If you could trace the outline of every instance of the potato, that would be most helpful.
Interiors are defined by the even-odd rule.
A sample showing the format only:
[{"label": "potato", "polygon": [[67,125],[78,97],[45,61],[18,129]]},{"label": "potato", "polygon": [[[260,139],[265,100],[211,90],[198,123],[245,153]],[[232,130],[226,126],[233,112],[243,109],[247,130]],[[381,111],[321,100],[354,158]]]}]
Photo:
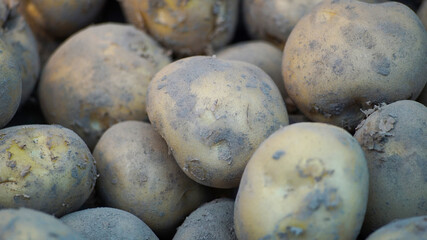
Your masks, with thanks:
[{"label": "potato", "polygon": [[133,121],[126,121],[115,125],[108,129],[95,147],[94,154],[100,176],[97,185],[97,190],[101,198],[107,206],[122,209],[135,215],[145,222],[158,236],[172,235],[184,218],[201,204],[207,200],[207,192],[205,188],[191,180],[184,174],[169,153],[167,146],[163,139],[156,133],[148,123]]},{"label": "potato", "polygon": [[217,199],[205,204],[197,209],[188,216],[184,222],[178,229],[173,239],[174,240],[204,239],[237,240],[234,230],[233,223],[233,219],[234,203],[232,199]]},{"label": "potato", "polygon": [[252,154],[261,142],[281,126],[288,125],[288,117],[283,100],[277,87],[268,75],[256,66],[244,62],[223,60],[212,57],[204,57],[200,56],[183,59],[170,64],[157,73],[150,83],[147,98],[147,111],[154,128],[166,141],[173,155],[183,171],[191,178],[199,183],[212,187],[221,188],[230,188],[237,187],[246,164]]},{"label": "potato", "polygon": [[356,132],[355,137],[363,147],[368,164],[370,176],[370,183],[369,198],[363,232],[371,232],[395,219],[416,216],[427,215],[427,208],[426,204],[427,188],[427,108],[421,104],[414,101],[404,100],[381,107],[370,115],[360,126]]},{"label": "potato", "polygon": [[48,32],[48,34],[57,38],[65,38],[69,36],[73,33],[93,22],[95,18],[103,7],[105,0],[93,0],[89,1],[73,0],[22,0],[21,12],[26,15],[27,21],[33,22]]},{"label": "potato", "polygon": [[425,0],[424,0],[419,8],[417,13],[425,28],[427,29],[427,1]]},{"label": "potato", "polygon": [[401,240],[408,239],[427,239],[427,216],[418,216],[420,217],[415,217],[404,219],[394,221],[382,227],[374,233],[367,238],[367,240],[396,240],[403,239]]},{"label": "potato", "polygon": [[93,158],[89,150],[80,137],[70,130],[57,125],[24,125],[0,130],[0,208],[11,208],[26,207],[42,211],[56,216],[60,216],[76,210],[86,201],[94,187],[96,179],[96,171]]},{"label": "potato", "polygon": [[170,1],[158,0],[130,0],[126,1],[121,1],[122,7],[126,16],[128,21],[143,30],[147,32],[167,48],[171,49],[179,55],[192,55],[209,53],[214,49],[219,48],[227,44],[233,37],[237,22],[238,0],[205,0],[201,1],[197,0],[174,0]]},{"label": "potato", "polygon": [[246,42],[243,42],[232,45],[218,52],[216,56],[221,59],[241,61],[253,64],[260,68],[268,74],[272,79],[279,89],[282,96],[285,101],[288,112],[295,112],[296,110],[295,105],[289,97],[285,90],[284,83],[281,70],[282,52],[277,48],[267,42],[263,41],[250,41]]},{"label": "potato", "polygon": [[414,12],[404,5],[396,2],[377,4],[371,4],[350,0],[326,0],[297,24],[289,38],[284,51],[283,66],[283,73],[286,90],[301,112],[314,121],[330,123],[352,131],[365,116],[359,109],[365,110],[384,102],[389,103],[399,100],[408,99],[416,99],[427,81],[427,33]]},{"label": "potato", "polygon": [[18,209],[10,209],[0,210],[0,239],[15,240],[28,240],[32,239],[55,240],[85,240],[81,235],[74,232],[70,228],[54,217],[44,213],[29,209],[23,208]]},{"label": "potato", "polygon": [[94,208],[71,213],[62,217],[60,220],[75,231],[83,235],[85,238],[93,240],[124,240],[122,239],[131,240],[158,240],[157,236],[152,231],[145,223],[135,216],[125,211],[112,208]]},{"label": "potato", "polygon": [[316,239],[320,240],[341,239],[356,239],[363,221],[368,195],[368,171],[366,161],[361,148],[356,140],[343,129],[323,123],[297,123],[280,129],[263,142],[249,161],[242,178],[235,204],[234,218],[236,235],[239,240],[250,239]]},{"label": "potato", "polygon": [[82,137],[92,150],[104,131],[115,123],[126,120],[143,120],[147,118],[145,103],[148,84],[155,73],[171,61],[160,46],[146,34],[129,25],[109,23],[88,27],[70,38],[59,47],[51,57],[43,71],[39,88],[39,97],[42,110],[48,122],[62,125],[73,130]]}]

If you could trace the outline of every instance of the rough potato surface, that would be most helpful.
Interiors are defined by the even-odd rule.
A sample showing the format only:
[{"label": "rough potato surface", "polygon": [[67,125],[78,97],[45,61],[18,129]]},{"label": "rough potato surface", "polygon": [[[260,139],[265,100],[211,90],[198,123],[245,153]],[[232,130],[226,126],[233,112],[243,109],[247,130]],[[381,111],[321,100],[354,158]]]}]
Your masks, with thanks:
[{"label": "rough potato surface", "polygon": [[427,239],[427,216],[418,216],[420,217],[415,217],[404,219],[396,220],[382,227],[372,234],[365,240],[394,240],[417,239]]}]

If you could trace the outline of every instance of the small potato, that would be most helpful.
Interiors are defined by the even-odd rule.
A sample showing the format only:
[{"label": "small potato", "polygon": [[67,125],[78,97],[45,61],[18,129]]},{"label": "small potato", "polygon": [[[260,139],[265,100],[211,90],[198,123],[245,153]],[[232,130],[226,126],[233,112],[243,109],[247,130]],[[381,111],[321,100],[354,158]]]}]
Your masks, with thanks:
[{"label": "small potato", "polygon": [[150,83],[147,98],[147,111],[154,128],[166,141],[173,155],[183,171],[191,178],[199,183],[212,187],[221,188],[230,188],[237,187],[246,164],[252,154],[261,142],[277,129],[288,124],[288,117],[285,105],[277,87],[268,75],[256,66],[243,62],[222,60],[217,58],[200,56],[182,59],[170,64],[157,73]]},{"label": "small potato", "polygon": [[416,240],[420,240],[427,239],[427,216],[418,216],[420,217],[415,217],[404,219],[396,220],[382,227],[367,238],[366,240],[409,240],[411,239]]},{"label": "small potato", "polygon": [[97,183],[97,190],[101,198],[107,206],[122,209],[135,215],[142,220],[160,237],[173,235],[175,230],[189,213],[196,209],[199,205],[207,200],[207,189],[188,178],[181,170],[173,158],[168,152],[168,148],[161,136],[156,133],[148,123],[132,121],[126,121],[115,125],[106,131],[96,146],[94,153],[100,177]]},{"label": "small potato", "polygon": [[0,130],[0,209],[9,208],[27,207],[58,216],[77,210],[87,199],[95,186],[96,176],[96,171],[93,158],[89,150],[80,137],[72,131],[57,125],[24,125]]},{"label": "small potato", "polygon": [[427,189],[427,107],[415,101],[404,100],[395,102],[389,105],[378,108],[374,113],[371,109],[368,117],[359,127],[355,134],[355,138],[359,141],[365,153],[368,164],[370,176],[369,197],[365,221],[361,232],[369,233],[396,219],[416,216],[427,215],[427,207],[426,203]]},{"label": "small potato", "polygon": [[263,142],[249,161],[242,178],[235,204],[234,219],[236,235],[239,240],[254,239],[305,239],[309,240],[356,239],[362,224],[368,197],[368,171],[366,161],[361,148],[357,141],[348,133],[342,129],[331,125],[320,123],[297,123],[280,129]]},{"label": "small potato", "polygon": [[158,240],[157,236],[152,231],[145,223],[135,216],[125,211],[112,208],[94,208],[71,213],[62,217],[60,220],[68,226],[88,239],[93,240],[139,240]]},{"label": "small potato", "polygon": [[237,240],[234,230],[233,223],[234,200],[223,198],[225,199],[217,199],[205,204],[197,209],[188,216],[184,222],[178,229],[173,239],[174,240],[206,239],[231,240]]},{"label": "small potato", "polygon": [[301,112],[313,121],[324,122],[336,125],[352,131],[365,116],[359,109],[365,110],[382,103],[388,103],[405,99],[416,99],[427,82],[427,33],[415,13],[403,4],[392,2],[377,4],[370,4],[352,0],[325,0],[311,12],[300,20],[292,32],[285,46],[283,62],[283,73],[286,90]]},{"label": "small potato", "polygon": [[30,239],[39,240],[85,240],[82,236],[74,231],[59,220],[47,214],[30,209],[22,208],[18,209],[10,209],[0,210],[0,239],[9,240],[32,240]]}]

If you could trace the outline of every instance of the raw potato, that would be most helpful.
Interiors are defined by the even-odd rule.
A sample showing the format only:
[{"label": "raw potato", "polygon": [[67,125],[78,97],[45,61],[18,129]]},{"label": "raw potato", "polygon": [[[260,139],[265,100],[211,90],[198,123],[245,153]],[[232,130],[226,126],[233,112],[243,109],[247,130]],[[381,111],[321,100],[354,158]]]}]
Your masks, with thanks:
[{"label": "raw potato", "polygon": [[89,27],[74,35],[61,45],[50,58],[42,74],[39,89],[39,95],[41,107],[48,122],[58,124],[71,129],[81,136],[92,150],[102,133],[115,123],[126,120],[143,120],[147,119],[146,108],[146,93],[149,82],[156,72],[169,63],[170,59],[159,45],[146,34],[129,25],[109,23]]},{"label": "raw potato", "polygon": [[421,240],[423,239],[427,239],[427,216],[418,216],[420,217],[415,217],[404,219],[394,221],[382,227],[367,238],[366,240],[399,240],[412,239],[416,240],[417,239]]},{"label": "raw potato", "polygon": [[424,26],[427,30],[427,0],[424,0],[419,8],[417,13],[420,19],[424,25]]},{"label": "raw potato", "polygon": [[211,240],[217,239],[220,240],[237,240],[234,230],[233,223],[234,200],[229,199],[218,199],[205,204],[197,209],[188,216],[184,222],[178,229],[173,239],[174,240],[204,239]]},{"label": "raw potato", "polygon": [[207,200],[207,192],[205,188],[191,180],[183,173],[173,158],[168,152],[168,148],[161,136],[156,133],[148,123],[132,121],[126,121],[115,125],[106,131],[96,146],[94,153],[100,177],[97,183],[97,190],[100,196],[107,206],[122,209],[135,215],[142,220],[160,237],[173,234],[184,218],[201,204]]},{"label": "raw potato", "polygon": [[314,9],[311,13],[302,18],[290,35],[284,51],[283,66],[283,73],[286,89],[289,95],[296,104],[299,110],[312,120],[329,123],[351,130],[355,128],[365,116],[360,109],[368,109],[383,102],[388,103],[405,99],[416,99],[427,81],[427,33],[415,13],[403,4],[392,2],[377,4],[370,4],[349,0],[327,0]]},{"label": "raw potato", "polygon": [[363,152],[358,143],[352,136],[342,129],[331,125],[320,123],[297,123],[280,129],[263,142],[251,158],[244,172],[235,204],[234,220],[236,235],[239,240],[252,239],[316,239],[320,240],[343,239],[356,239],[362,224],[368,198],[368,171],[366,162]]},{"label": "raw potato", "polygon": [[268,74],[272,79],[279,89],[283,98],[285,101],[288,112],[295,112],[296,110],[295,104],[292,101],[288,96],[285,90],[281,67],[282,55],[282,51],[267,42],[263,41],[248,41],[232,45],[222,50],[216,54],[217,57],[223,59],[228,60],[232,60],[241,61],[253,64],[260,68]]},{"label": "raw potato", "polygon": [[360,125],[360,129],[356,131],[355,136],[363,148],[368,163],[370,178],[369,200],[363,228],[363,232],[371,232],[387,224],[395,219],[416,216],[427,215],[427,208],[425,204],[427,193],[427,111],[427,107],[415,101],[403,100],[380,108],[374,112],[370,111],[371,115]]},{"label": "raw potato", "polygon": [[179,55],[192,55],[209,53],[214,49],[219,48],[227,44],[232,38],[234,34],[237,22],[238,10],[238,0],[177,0],[129,0],[120,2],[128,21],[143,30],[147,32],[167,48],[171,49]]},{"label": "raw potato", "polygon": [[24,125],[0,130],[0,209],[9,208],[27,207],[58,216],[77,210],[87,199],[95,186],[96,176],[96,171],[93,158],[89,150],[80,137],[70,130],[57,125]]},{"label": "raw potato", "polygon": [[24,208],[17,209],[19,210],[11,209],[0,210],[0,239],[17,240],[43,239],[44,240],[85,240],[82,236],[72,231],[73,230],[57,219],[47,214],[33,210]]},{"label": "raw potato", "polygon": [[92,240],[124,240],[122,239],[131,240],[158,240],[157,236],[152,231],[145,223],[135,216],[125,211],[112,208],[95,208],[74,212],[62,217],[60,220],[75,231],[81,234],[86,238]]},{"label": "raw potato", "polygon": [[21,11],[26,17],[27,21],[33,22],[49,33],[48,34],[57,38],[65,38],[69,36],[73,33],[93,22],[104,5],[105,0],[92,0],[88,1],[76,0],[21,0]]},{"label": "raw potato", "polygon": [[252,154],[261,142],[271,134],[282,126],[288,125],[288,117],[283,100],[277,87],[268,75],[256,66],[244,62],[223,60],[212,57],[203,57],[199,56],[182,59],[167,66],[157,73],[150,83],[147,98],[147,111],[154,128],[166,141],[178,164],[189,177],[200,183],[211,187],[222,188],[230,188],[237,187],[246,164]]}]

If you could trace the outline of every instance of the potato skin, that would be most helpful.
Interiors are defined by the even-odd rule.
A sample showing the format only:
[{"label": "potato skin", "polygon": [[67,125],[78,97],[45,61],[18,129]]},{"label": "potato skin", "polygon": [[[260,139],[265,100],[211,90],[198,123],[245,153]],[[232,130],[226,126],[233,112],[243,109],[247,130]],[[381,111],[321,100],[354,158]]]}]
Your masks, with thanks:
[{"label": "potato skin", "polygon": [[95,147],[94,153],[100,177],[97,183],[97,192],[106,205],[128,211],[141,219],[160,237],[173,233],[184,218],[201,204],[207,200],[207,192],[204,187],[190,180],[181,170],[173,158],[168,152],[167,146],[163,139],[152,128],[148,123],[132,121],[125,121],[117,124],[108,129]]},{"label": "potato skin", "polygon": [[427,121],[427,108],[416,101],[403,100],[387,105],[372,113],[360,126],[354,135],[363,148],[368,163],[370,178],[369,200],[363,228],[363,232],[369,233],[373,231],[395,219],[404,218],[415,216],[427,215],[427,209],[425,203],[427,192]]},{"label": "potato skin", "polygon": [[427,81],[427,33],[416,15],[405,5],[393,2],[378,4],[369,4],[361,2],[348,0],[333,1],[329,0],[319,5],[309,14],[302,18],[293,31],[289,38],[284,51],[283,66],[283,73],[286,90],[301,111],[312,120],[329,123],[351,130],[355,128],[365,115],[359,109],[368,109],[383,102],[388,103],[404,99],[416,99]]},{"label": "potato skin", "polygon": [[208,53],[227,44],[232,38],[237,24],[238,8],[238,0],[177,0],[168,1],[164,0],[130,0],[121,2],[123,9],[128,21],[143,30],[147,32],[167,48],[172,50],[179,55],[187,56],[192,55]]},{"label": "potato skin", "polygon": [[368,171],[363,152],[356,140],[343,129],[331,125],[320,123],[297,123],[278,130],[262,143],[249,161],[242,178],[235,204],[235,213],[234,218],[236,235],[239,240],[250,239],[276,239],[280,238],[289,239],[356,239],[362,224],[367,202],[368,192]]},{"label": "potato skin", "polygon": [[146,224],[134,215],[122,210],[111,208],[101,207],[103,208],[98,208],[88,209],[71,213],[62,217],[60,220],[68,226],[88,239],[93,240],[103,240],[107,239],[112,240],[158,240],[158,238]]},{"label": "potato skin", "polygon": [[0,239],[6,239],[21,240],[32,239],[55,240],[84,240],[84,238],[79,234],[72,231],[72,229],[68,227],[60,221],[52,216],[32,209],[21,208],[19,209],[8,209],[0,210],[0,229],[2,230],[0,233]]},{"label": "potato skin", "polygon": [[415,217],[404,219],[396,220],[382,227],[368,237],[366,240],[393,240],[416,239],[427,239],[427,216],[418,216],[420,217]]},{"label": "potato skin", "polygon": [[427,29],[427,1],[425,0],[424,0],[418,10],[417,13],[421,21],[426,29]]},{"label": "potato skin", "polygon": [[160,46],[146,34],[129,25],[109,23],[92,26],[87,28],[74,35],[61,45],[50,58],[42,73],[39,89],[40,104],[44,115],[49,123],[59,124],[71,129],[81,136],[92,150],[104,131],[115,123],[126,120],[143,120],[147,119],[146,108],[146,95],[148,84],[155,73],[171,61]]},{"label": "potato skin", "polygon": [[20,126],[7,128],[0,130],[0,208],[10,208],[27,207],[58,216],[77,210],[86,200],[94,188],[96,179],[96,170],[93,157],[81,138],[70,130],[57,125],[24,125]]},{"label": "potato skin", "polygon": [[200,56],[182,59],[167,66],[157,73],[150,83],[147,98],[147,112],[155,130],[165,139],[178,164],[187,175],[195,181],[208,186],[219,188],[230,188],[237,187],[246,164],[252,154],[261,142],[281,126],[288,125],[288,118],[285,105],[277,87],[268,75],[256,66],[243,62],[222,60],[217,58]]}]

